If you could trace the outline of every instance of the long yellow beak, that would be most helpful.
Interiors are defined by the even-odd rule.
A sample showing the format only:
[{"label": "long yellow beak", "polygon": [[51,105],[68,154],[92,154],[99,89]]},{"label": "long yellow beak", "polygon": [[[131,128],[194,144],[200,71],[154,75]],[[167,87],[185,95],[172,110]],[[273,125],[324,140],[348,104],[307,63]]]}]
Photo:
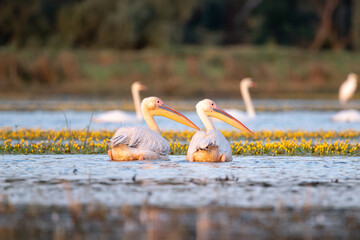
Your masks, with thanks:
[{"label": "long yellow beak", "polygon": [[234,127],[243,131],[251,134],[254,135],[248,128],[239,121],[223,110],[218,107],[215,107],[212,112],[207,112],[207,115],[211,117],[214,117],[229,124]]},{"label": "long yellow beak", "polygon": [[159,106],[154,110],[150,110],[152,111],[150,112],[152,115],[161,116],[165,117],[178,122],[189,127],[193,128],[197,130],[200,130],[196,125],[183,115],[165,104],[163,104]]}]

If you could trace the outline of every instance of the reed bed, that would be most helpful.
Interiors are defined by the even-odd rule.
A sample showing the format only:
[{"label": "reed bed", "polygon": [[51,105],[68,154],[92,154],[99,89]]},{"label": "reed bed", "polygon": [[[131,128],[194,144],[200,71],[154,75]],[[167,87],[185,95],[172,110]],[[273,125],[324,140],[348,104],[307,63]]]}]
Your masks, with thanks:
[{"label": "reed bed", "polygon": [[[231,142],[232,151],[234,155],[268,155],[272,156],[285,155],[293,156],[298,155],[333,156],[333,155],[350,156],[360,156],[360,144],[357,140],[360,135],[360,131],[348,130],[339,132],[331,131],[316,131],[312,132],[302,131],[263,131],[255,132],[254,136],[234,131],[223,131],[224,136]],[[98,131],[64,130],[59,131],[51,130],[29,129],[20,129],[15,131],[8,129],[2,129],[0,132],[0,153],[5,154],[105,154],[109,148],[107,142],[115,132],[106,130]],[[177,155],[186,154],[189,143],[194,132],[192,131],[164,131],[163,136],[169,140],[171,149],[170,154]]]}]

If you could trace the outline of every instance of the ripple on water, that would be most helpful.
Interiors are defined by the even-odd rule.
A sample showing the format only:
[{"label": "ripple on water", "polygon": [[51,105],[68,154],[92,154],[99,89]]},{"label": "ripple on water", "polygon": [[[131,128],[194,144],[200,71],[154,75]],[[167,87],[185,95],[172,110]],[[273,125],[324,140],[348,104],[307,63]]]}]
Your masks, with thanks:
[{"label": "ripple on water", "polygon": [[0,164],[0,187],[12,203],[35,203],[45,205],[67,205],[69,193],[75,200],[83,203],[96,202],[111,206],[124,205],[140,205],[145,202],[161,206],[202,206],[215,203],[219,205],[243,207],[272,207],[277,206],[298,207],[307,206],[340,208],[359,207],[360,196],[356,193],[360,192],[360,179],[358,175],[360,168],[360,160],[355,157],[275,157],[263,156],[235,157],[233,162],[225,163],[193,163],[185,161],[185,156],[171,156],[171,161],[112,162],[104,155],[3,155]]}]

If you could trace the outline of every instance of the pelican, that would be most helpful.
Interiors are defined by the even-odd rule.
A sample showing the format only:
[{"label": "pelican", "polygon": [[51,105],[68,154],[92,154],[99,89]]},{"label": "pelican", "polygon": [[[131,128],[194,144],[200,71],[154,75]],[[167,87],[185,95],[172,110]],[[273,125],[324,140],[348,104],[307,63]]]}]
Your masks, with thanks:
[{"label": "pelican", "polygon": [[[240,92],[242,96],[245,105],[246,113],[246,114],[243,112],[236,109],[225,109],[225,111],[237,119],[246,120],[255,118],[256,114],[255,111],[251,98],[249,90],[249,88],[256,87],[256,83],[250,78],[245,78],[240,81]],[[212,118],[212,121],[219,122],[219,120]]]},{"label": "pelican", "polygon": [[348,110],[344,110],[337,113],[331,117],[331,120],[335,122],[360,122],[360,115],[359,111],[352,109]]},{"label": "pelican", "polygon": [[175,110],[166,105],[162,100],[157,97],[148,97],[143,100],[141,104],[141,108],[144,119],[148,126],[148,128],[144,127],[125,127],[118,129],[112,138],[111,138],[108,143],[112,148],[107,152],[111,160],[120,161],[143,160],[153,160],[157,159],[162,160],[167,160],[169,159],[168,155],[170,150],[169,142],[161,136],[161,133],[157,124],[155,121],[153,116],[163,116],[195,129],[199,130],[199,128],[187,118]]},{"label": "pelican", "polygon": [[358,76],[354,73],[350,73],[347,78],[347,80],[342,83],[339,89],[339,100],[342,105],[349,101],[355,92],[357,87],[357,82]]},{"label": "pelican", "polygon": [[[347,78],[347,80],[342,83],[339,89],[339,100],[342,106],[344,107],[347,102],[349,101],[355,92],[357,87],[357,83],[358,77],[355,73],[350,73]],[[356,110],[352,109],[348,109],[350,110],[344,110],[337,113],[331,117],[331,120],[335,122],[360,122],[360,112]]]},{"label": "pelican", "polygon": [[227,123],[243,131],[248,133],[253,134],[248,128],[236,119],[217,106],[213,101],[208,99],[205,99],[196,104],[196,110],[198,115],[205,127],[207,131],[199,131],[193,136],[187,151],[186,160],[193,162],[193,161],[222,162],[227,162],[232,161],[232,153],[231,148],[229,143],[220,131],[216,130],[208,117],[214,117]]},{"label": "pelican", "polygon": [[136,117],[131,113],[124,111],[116,110],[105,112],[94,118],[94,122],[108,122],[119,123],[138,122],[142,120],[143,118],[141,113],[140,100],[140,91],[142,91],[146,90],[146,86],[142,84],[143,83],[136,81],[138,82],[134,82],[131,86],[131,91],[136,113]]}]

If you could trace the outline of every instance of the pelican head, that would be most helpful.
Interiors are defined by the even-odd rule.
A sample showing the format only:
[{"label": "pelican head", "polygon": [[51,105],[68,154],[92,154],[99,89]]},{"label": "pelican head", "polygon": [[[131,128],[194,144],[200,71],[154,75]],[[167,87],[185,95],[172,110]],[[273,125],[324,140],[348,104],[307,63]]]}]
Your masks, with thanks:
[{"label": "pelican head", "polygon": [[152,116],[162,116],[178,122],[189,127],[193,128],[197,130],[201,130],[198,127],[187,118],[183,115],[167,105],[159,98],[157,97],[149,97],[144,99],[143,100],[141,106],[141,107],[144,117],[149,115]]},{"label": "pelican head", "polygon": [[136,92],[143,91],[147,90],[147,87],[146,86],[141,83],[143,82],[137,81],[135,82],[131,85],[131,90],[134,91],[138,91]]},{"label": "pelican head", "polygon": [[358,79],[358,75],[354,73],[349,73],[348,76],[348,81],[351,81],[357,83]]},{"label": "pelican head", "polygon": [[239,121],[229,114],[217,106],[215,102],[209,99],[205,99],[201,101],[196,105],[197,112],[202,111],[208,116],[217,118],[218,119],[225,122],[238,129],[248,133],[253,134],[248,128]]},{"label": "pelican head", "polygon": [[246,88],[256,87],[256,83],[251,79],[253,78],[245,78],[240,81],[240,86]]}]

